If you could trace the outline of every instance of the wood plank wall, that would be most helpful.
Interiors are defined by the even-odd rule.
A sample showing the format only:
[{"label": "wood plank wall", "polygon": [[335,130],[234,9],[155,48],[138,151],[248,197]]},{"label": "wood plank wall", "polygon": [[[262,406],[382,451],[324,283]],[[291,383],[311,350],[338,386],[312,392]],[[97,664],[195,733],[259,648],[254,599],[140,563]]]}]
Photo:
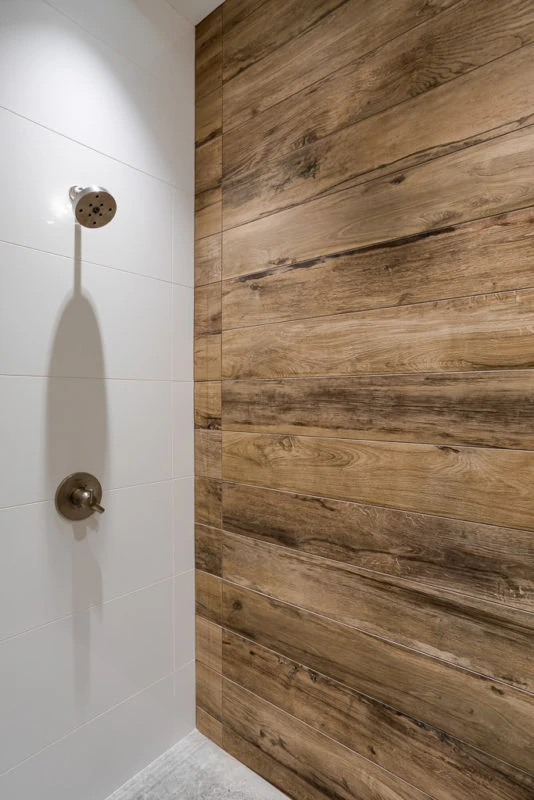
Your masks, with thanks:
[{"label": "wood plank wall", "polygon": [[195,373],[198,728],[296,800],[533,800],[534,785],[534,2],[530,0],[228,0],[197,27],[197,124]]}]

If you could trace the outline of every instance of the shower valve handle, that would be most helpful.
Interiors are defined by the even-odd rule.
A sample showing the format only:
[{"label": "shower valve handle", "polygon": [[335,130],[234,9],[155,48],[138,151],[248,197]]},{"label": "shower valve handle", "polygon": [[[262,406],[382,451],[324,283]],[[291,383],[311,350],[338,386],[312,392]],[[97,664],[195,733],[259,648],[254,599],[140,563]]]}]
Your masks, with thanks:
[{"label": "shower valve handle", "polygon": [[81,508],[91,509],[101,514],[106,510],[98,503],[95,497],[95,493],[93,488],[90,489],[86,488],[76,488],[72,493],[71,498],[71,502],[75,505]]},{"label": "shower valve handle", "polygon": [[92,474],[79,472],[69,476],[61,482],[56,492],[55,502],[58,512],[67,519],[74,521],[85,520],[96,512],[102,514],[105,510],[101,504],[102,494],[102,488],[100,482]]}]

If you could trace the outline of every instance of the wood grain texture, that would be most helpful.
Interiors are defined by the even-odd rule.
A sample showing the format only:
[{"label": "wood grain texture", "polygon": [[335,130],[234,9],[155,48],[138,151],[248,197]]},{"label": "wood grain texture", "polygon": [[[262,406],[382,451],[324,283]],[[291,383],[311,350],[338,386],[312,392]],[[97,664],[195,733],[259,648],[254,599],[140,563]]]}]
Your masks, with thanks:
[{"label": "wood grain texture", "polygon": [[199,616],[207,619],[219,625],[221,624],[222,598],[222,578],[197,570],[195,578],[196,584],[196,612]]},{"label": "wood grain texture", "polygon": [[534,608],[534,537],[527,531],[479,524],[380,507],[294,494],[226,482],[223,489],[223,527],[227,530],[304,552],[313,554],[380,573],[388,574],[533,612]]},{"label": "wood grain texture", "polygon": [[195,286],[216,282],[221,280],[222,258],[222,235],[220,233],[198,240],[195,244]]},{"label": "wood grain texture", "polygon": [[395,308],[303,320],[225,331],[222,338],[223,360],[223,378],[229,379],[407,373],[432,372],[468,372],[472,371],[528,369],[534,367],[534,340],[532,324],[534,308],[534,289],[478,296]]},{"label": "wood grain texture", "polygon": [[195,335],[210,334],[220,333],[221,329],[222,319],[221,294],[221,283],[213,283],[207,285],[197,286],[194,291],[194,325]]},{"label": "wood grain texture", "polygon": [[534,179],[534,8],[529,0],[228,0],[197,29],[195,314],[196,543],[199,686],[198,723],[212,738],[296,800],[528,800],[534,793],[534,682],[532,632],[534,621],[534,399]]},{"label": "wood grain texture", "polygon": [[455,798],[465,800],[530,800],[534,787],[534,780],[524,773],[481,753],[442,731],[421,723],[319,673],[225,630],[223,647],[225,676],[229,679],[360,754],[426,792],[437,800],[450,800],[453,786]]},{"label": "wood grain texture", "polygon": [[[365,0],[340,1],[330,13],[321,17],[298,37],[288,41],[224,84],[223,101],[223,116],[225,132],[234,129],[251,118],[367,53],[452,5],[456,0],[396,0],[395,4],[381,0],[377,0],[371,4]],[[275,23],[276,18],[288,6],[302,10],[303,4],[293,0],[289,4],[283,0],[269,3],[272,13],[268,28]]]},{"label": "wood grain texture", "polygon": [[194,341],[194,375],[195,381],[221,381],[221,376],[222,364],[221,357],[222,339],[221,334],[196,334]]},{"label": "wood grain texture", "polygon": [[196,569],[216,575],[220,576],[222,573],[222,534],[220,530],[200,524],[195,525],[195,563]]},{"label": "wood grain texture", "polygon": [[534,370],[447,374],[440,373],[334,378],[306,378],[302,379],[225,381],[223,392],[224,430],[394,441],[467,445],[534,450]]},{"label": "wood grain texture", "polygon": [[216,672],[222,673],[222,628],[207,620],[197,615],[196,620],[196,658],[205,665]]},{"label": "wood grain texture", "polygon": [[374,504],[502,526],[534,529],[534,498],[531,489],[534,478],[534,453],[521,451],[334,439],[223,432],[223,476],[225,480],[260,485],[265,487]]},{"label": "wood grain texture", "polygon": [[209,202],[205,205],[202,205],[203,195],[198,195],[196,199],[195,208],[195,241],[206,237],[212,237],[216,234],[221,232],[222,228],[222,203],[220,190],[214,190],[207,193]]},{"label": "wood grain texture", "polygon": [[274,266],[292,264],[349,249],[393,240],[532,205],[534,201],[534,127],[530,126],[513,133],[376,180],[301,205],[223,232],[223,276],[227,278]]},{"label": "wood grain texture", "polygon": [[[197,195],[220,189],[222,178],[222,136],[217,136],[196,149],[195,156],[195,191]],[[216,195],[217,198],[222,198],[220,191]]]},{"label": "wood grain texture", "polygon": [[221,381],[210,381],[204,382],[196,381],[194,391],[195,426],[212,430],[221,428]]},{"label": "wood grain texture", "polygon": [[231,29],[242,22],[260,5],[268,0],[226,0],[223,5],[223,31],[225,35],[229,33]]},{"label": "wood grain texture", "polygon": [[[523,95],[528,94],[529,48],[524,47],[534,40],[534,28],[530,6],[522,0],[513,0],[504,6],[496,0],[475,0],[458,3],[449,10],[414,28],[253,118],[226,137],[224,171],[228,179],[246,176],[257,178],[256,169],[294,153],[310,154],[315,143],[368,118],[369,123],[361,128],[361,137],[355,140],[358,158],[383,151],[385,160],[392,147],[406,148],[420,141],[409,153],[469,138],[474,132],[493,129],[525,115],[511,109],[525,109],[528,117],[532,107],[525,106],[517,92],[518,84],[523,83]],[[498,104],[487,82],[491,75],[511,92],[511,97],[502,95]],[[476,98],[476,108],[449,107],[457,93],[459,103],[473,98],[476,85],[482,89]],[[421,117],[421,125],[409,124],[406,115],[409,108]],[[388,136],[382,125],[392,120],[397,136]],[[341,158],[336,145],[343,140],[332,139],[331,152]],[[510,75],[510,69],[527,67],[520,75]],[[441,115],[448,108],[448,117],[433,118],[431,110]],[[362,142],[371,133],[379,137],[376,141]],[[356,157],[349,167],[348,178],[358,161]],[[406,106],[392,109],[408,100]],[[255,196],[251,185],[251,200]]]},{"label": "wood grain texture", "polygon": [[221,431],[213,430],[195,429],[195,475],[211,478],[221,478]]},{"label": "wood grain texture", "polygon": [[223,626],[238,634],[346,685],[389,706],[432,726],[528,772],[534,768],[531,724],[534,700],[533,696],[500,683],[376,638],[322,617],[225,582],[223,586]]},{"label": "wood grain texture", "polygon": [[221,527],[222,517],[222,485],[220,480],[197,476],[195,479],[195,518],[197,522],[219,528]]},{"label": "wood grain texture", "polygon": [[391,242],[319,258],[293,266],[277,267],[226,281],[222,283],[223,328],[233,328],[386,307],[406,305],[428,301],[524,288],[533,285],[534,233],[534,213],[531,208],[456,226],[445,227],[431,234],[416,235],[410,239]]},{"label": "wood grain texture", "polygon": [[222,676],[206,666],[199,661],[196,661],[196,699],[197,705],[203,709],[212,717],[217,720],[221,720],[222,714]]},{"label": "wood grain texture", "polygon": [[196,56],[195,63],[196,79],[195,90],[197,102],[205,95],[219,88],[222,82],[222,9],[219,7],[197,25],[196,30]]},{"label": "wood grain texture", "polygon": [[195,107],[195,143],[197,148],[202,146],[211,141],[222,134],[222,85],[198,100]]},{"label": "wood grain texture", "polygon": [[223,734],[222,723],[211,716],[201,708],[197,706],[196,711],[196,724],[198,731],[208,738],[220,747],[223,747]]},{"label": "wood grain texture", "polygon": [[[534,46],[517,51],[505,59],[499,60],[413,100],[320,139],[313,131],[309,133],[310,143],[286,156],[261,161],[254,169],[247,164],[234,175],[230,174],[225,182],[223,205],[223,228],[233,227],[329,193],[335,192],[376,178],[497,137],[533,122],[534,93],[530,79],[534,71]],[[493,91],[497,80],[505,99],[496,114]],[[396,84],[387,65],[378,72],[389,87]],[[359,85],[367,87],[369,79],[359,71]],[[396,57],[400,63],[405,53],[404,49]],[[405,71],[402,78],[409,79]]]},{"label": "wood grain texture", "polygon": [[226,82],[245,71],[255,63],[260,61],[275,50],[287,43],[291,42],[341,5],[340,0],[309,0],[305,3],[300,0],[285,0],[285,2],[273,2],[261,4],[248,15],[239,26],[234,26],[229,30],[225,29],[224,46],[223,81]]},{"label": "wood grain texture", "polygon": [[491,677],[527,691],[534,692],[534,615],[458,595],[454,593],[364,571],[356,567],[310,555],[295,552],[245,537],[224,534],[223,571],[225,580],[320,614],[343,623],[442,660]]},{"label": "wood grain texture", "polygon": [[[334,798],[341,800],[383,800],[425,800],[423,793],[308,726],[253,695],[230,681],[225,680],[223,692],[223,743],[227,748],[227,730],[247,744],[249,752],[257,751],[261,762],[268,758],[272,763],[271,774],[266,777],[285,791],[289,791],[292,796],[300,798]],[[232,745],[237,741],[231,737],[229,752],[235,755]],[[254,760],[247,764],[256,769]]]}]

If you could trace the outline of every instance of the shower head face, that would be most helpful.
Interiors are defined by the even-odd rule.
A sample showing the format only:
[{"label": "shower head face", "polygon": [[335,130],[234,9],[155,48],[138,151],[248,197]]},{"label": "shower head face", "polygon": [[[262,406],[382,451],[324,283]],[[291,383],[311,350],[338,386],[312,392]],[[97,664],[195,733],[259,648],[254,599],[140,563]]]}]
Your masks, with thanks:
[{"label": "shower head face", "polygon": [[72,187],[69,194],[72,202],[75,216],[78,223],[83,226],[89,228],[99,228],[108,224],[114,217],[117,209],[117,205],[115,199],[104,187],[94,186],[90,187]]}]

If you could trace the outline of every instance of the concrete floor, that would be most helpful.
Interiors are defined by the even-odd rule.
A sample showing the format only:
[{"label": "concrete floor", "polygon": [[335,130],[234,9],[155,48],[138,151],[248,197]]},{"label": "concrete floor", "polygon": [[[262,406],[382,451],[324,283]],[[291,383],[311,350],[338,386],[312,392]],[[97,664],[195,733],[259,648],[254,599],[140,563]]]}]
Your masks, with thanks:
[{"label": "concrete floor", "polygon": [[155,761],[108,798],[108,800],[230,800],[287,800],[287,796],[279,791],[222,750],[198,732],[194,731],[170,750]]}]

